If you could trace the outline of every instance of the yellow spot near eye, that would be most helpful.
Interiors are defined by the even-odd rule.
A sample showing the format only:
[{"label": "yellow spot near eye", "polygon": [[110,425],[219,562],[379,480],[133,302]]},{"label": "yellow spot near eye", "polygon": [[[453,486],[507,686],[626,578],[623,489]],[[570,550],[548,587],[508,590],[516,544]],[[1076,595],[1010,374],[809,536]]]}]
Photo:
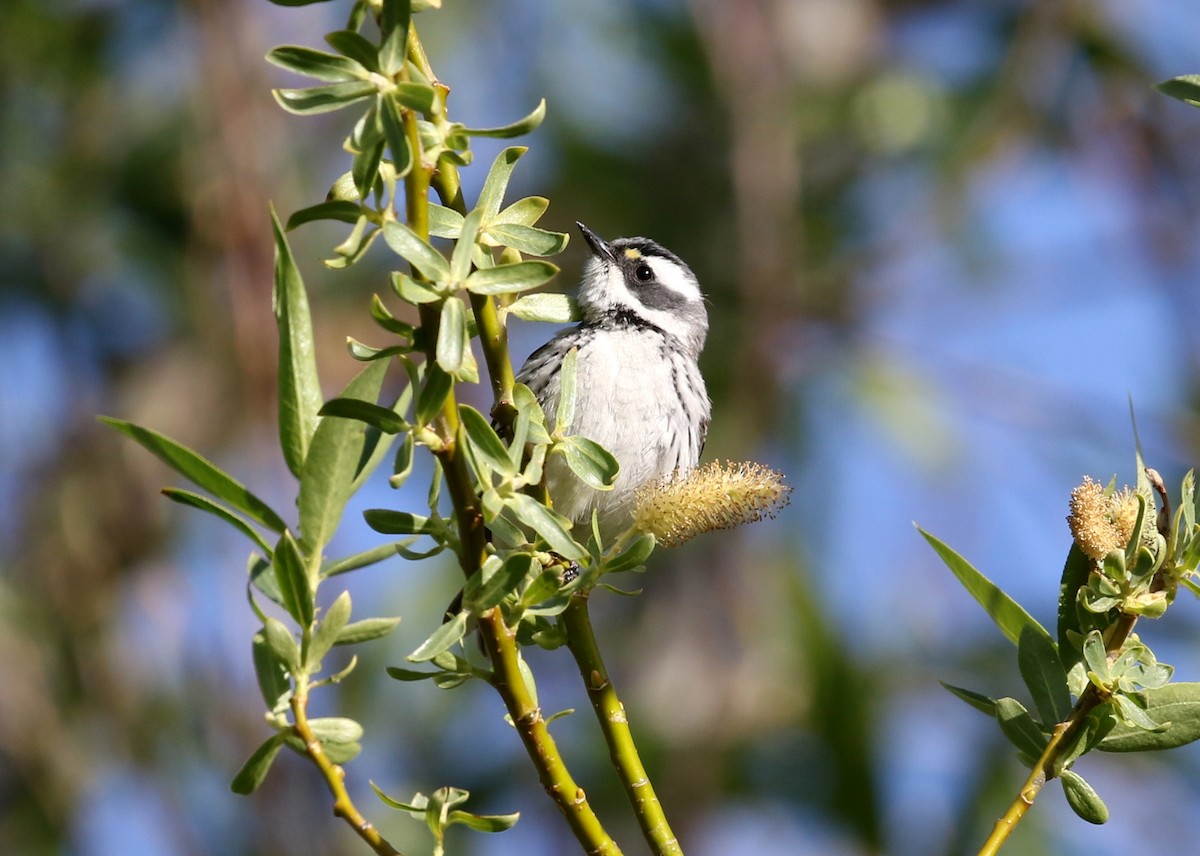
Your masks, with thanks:
[{"label": "yellow spot near eye", "polygon": [[642,257],[642,253],[638,250],[634,248],[629,248],[624,251],[625,257],[632,260],[640,259]]}]

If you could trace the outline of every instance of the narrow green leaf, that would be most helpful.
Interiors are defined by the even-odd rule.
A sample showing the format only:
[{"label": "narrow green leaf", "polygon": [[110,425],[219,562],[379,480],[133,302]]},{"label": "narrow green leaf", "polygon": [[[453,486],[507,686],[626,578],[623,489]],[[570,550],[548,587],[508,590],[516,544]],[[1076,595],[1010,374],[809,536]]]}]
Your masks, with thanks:
[{"label": "narrow green leaf", "polygon": [[408,30],[410,25],[411,11],[411,0],[383,0],[380,21],[382,43],[379,53],[380,69],[386,76],[391,77],[403,69],[407,52]]},{"label": "narrow green leaf", "polygon": [[419,819],[423,819],[427,802],[423,794],[417,793],[414,797],[411,804],[399,801],[385,794],[373,781],[369,783],[379,798],[387,805],[392,808],[408,812],[412,814]]},{"label": "narrow green leaf", "polygon": [[463,215],[452,209],[430,202],[429,209],[429,231],[431,236],[450,239],[457,239],[461,233],[464,220]]},{"label": "narrow green leaf", "polygon": [[449,812],[447,825],[462,825],[478,832],[493,833],[502,832],[512,827],[519,819],[519,812],[506,815],[478,815],[459,810]]},{"label": "narrow green leaf", "polygon": [[524,291],[544,284],[558,272],[558,268],[549,262],[534,260],[501,265],[475,271],[465,280],[464,287],[472,293],[487,295],[504,294]]},{"label": "narrow green leaf", "polygon": [[395,221],[388,221],[383,229],[385,239],[390,247],[399,255],[407,261],[426,278],[433,281],[448,281],[450,277],[450,267],[444,256],[419,236],[405,224]]},{"label": "narrow green leaf", "polygon": [[1063,770],[1060,775],[1063,789],[1068,803],[1074,812],[1084,820],[1097,825],[1106,823],[1109,818],[1109,811],[1104,803],[1089,783],[1072,770]]},{"label": "narrow green leaf", "polygon": [[260,534],[250,526],[246,519],[220,504],[203,495],[177,488],[164,488],[161,492],[168,498],[178,503],[204,511],[214,515],[225,521],[250,538],[267,554],[271,551],[270,546]]},{"label": "narrow green leaf", "polygon": [[520,199],[500,211],[488,221],[489,231],[493,226],[504,225],[513,225],[532,226],[544,215],[549,205],[549,201],[546,197],[534,196]]},{"label": "narrow green leaf", "polygon": [[325,403],[318,412],[323,416],[332,416],[360,421],[389,434],[395,434],[407,431],[409,427],[406,421],[392,409],[356,398],[335,398]]},{"label": "narrow green leaf", "polygon": [[299,475],[312,437],[320,420],[317,414],[321,401],[311,317],[305,288],[284,233],[272,207],[271,217],[275,246],[273,306],[279,336],[278,363],[279,406],[278,413],[280,441],[288,467],[294,475]]},{"label": "narrow green leaf", "polygon": [[280,621],[268,615],[263,627],[263,633],[265,641],[275,656],[289,672],[294,673],[300,671],[300,652],[294,636]]},{"label": "narrow green leaf", "polygon": [[352,607],[349,591],[343,591],[331,605],[318,624],[307,650],[305,667],[311,675],[319,671],[322,659],[336,643],[349,621]]},{"label": "narrow green leaf", "polygon": [[344,645],[357,644],[381,638],[391,633],[401,621],[400,617],[377,617],[365,619],[347,624],[342,630],[335,641],[335,645]]},{"label": "narrow green leaf", "polygon": [[443,298],[443,294],[428,283],[417,281],[400,272],[393,272],[391,276],[391,284],[396,295],[406,302],[416,305],[437,302]]},{"label": "narrow green leaf", "polygon": [[990,716],[995,716],[997,709],[997,700],[982,694],[940,681],[943,687],[954,695],[974,708]]},{"label": "narrow green leaf", "polygon": [[274,565],[276,577],[284,600],[284,607],[302,628],[307,628],[313,620],[313,588],[301,552],[290,532],[285,532],[281,537],[274,552]]},{"label": "narrow green leaf", "polygon": [[369,509],[364,512],[364,517],[368,525],[376,531],[385,534],[415,535],[420,534],[436,534],[438,529],[435,523],[430,518],[403,511],[387,509]]},{"label": "narrow green leaf", "polygon": [[1043,635],[1053,644],[1047,631],[1027,612],[1004,592],[943,542],[918,527],[918,531],[927,540],[964,587],[984,609],[1008,639],[1016,645],[1023,627],[1030,626]]},{"label": "narrow green leaf", "polygon": [[134,440],[177,472],[256,522],[275,532],[283,532],[287,526],[274,511],[239,482],[194,451],[156,432],[123,420],[102,416],[98,420]]},{"label": "narrow green leaf", "polygon": [[556,255],[568,245],[569,237],[566,233],[557,232],[520,224],[496,224],[488,227],[487,233],[490,238],[502,245],[527,254],[541,256]]},{"label": "narrow green leaf", "polygon": [[330,82],[365,80],[368,74],[367,69],[354,59],[305,47],[288,45],[274,48],[266,56],[267,61],[277,66],[302,75]]},{"label": "narrow green leaf", "polygon": [[411,654],[406,658],[412,662],[420,662],[429,660],[461,641],[465,634],[467,625],[468,612],[460,612],[451,619],[442,624]]},{"label": "narrow green leaf", "polygon": [[476,243],[482,215],[479,209],[475,209],[464,218],[458,239],[453,251],[450,264],[450,281],[457,283],[467,280],[470,273],[472,255]]},{"label": "narrow green leaf", "polygon": [[[315,556],[320,556],[340,521],[345,505],[351,494],[367,444],[367,428],[363,422],[330,416],[323,418],[314,435],[301,474],[299,496],[300,525],[303,543],[308,551]],[[343,390],[340,397],[373,402],[377,400],[387,367],[387,361],[376,361],[368,364]]]},{"label": "narrow green leaf", "polygon": [[527,147],[516,146],[506,148],[498,154],[489,170],[477,201],[477,208],[482,214],[483,222],[490,222],[498,213],[509,181],[516,163],[527,150]]},{"label": "narrow green leaf", "polygon": [[603,566],[603,573],[614,573],[632,570],[643,566],[655,547],[655,539],[653,535],[643,534],[635,540],[618,555],[606,561]]},{"label": "narrow green leaf", "polygon": [[231,783],[231,790],[235,793],[242,795],[248,795],[254,792],[261,784],[279,752],[284,742],[284,736],[278,733],[269,738],[256,749],[235,776]]},{"label": "narrow green leaf", "polygon": [[397,166],[397,178],[403,177],[411,166],[412,160],[410,146],[399,109],[395,99],[389,95],[381,93],[377,100],[378,115],[393,161]]},{"label": "narrow green leaf", "polygon": [[534,557],[526,553],[516,553],[507,557],[498,569],[474,591],[466,602],[469,610],[477,615],[497,605],[523,581],[534,567]]},{"label": "narrow green leaf", "polygon": [[372,565],[396,555],[395,542],[378,545],[361,552],[329,562],[322,566],[320,574],[321,578],[331,577]]},{"label": "narrow green leaf", "polygon": [[555,446],[555,451],[561,451],[571,471],[586,484],[594,489],[604,491],[612,489],[619,470],[619,464],[614,456],[597,443],[579,435],[567,435]]},{"label": "narrow green leaf", "polygon": [[460,422],[474,453],[485,462],[490,469],[509,477],[517,475],[517,471],[503,442],[486,418],[478,411],[467,405],[459,405]]},{"label": "narrow green leaf", "polygon": [[[252,586],[264,594],[274,602],[282,607],[284,602],[273,567],[270,563],[272,551],[267,550],[268,558],[264,559],[256,553],[252,553],[248,561],[248,578]],[[253,599],[252,592],[248,592],[253,605]]]},{"label": "narrow green leaf", "polygon": [[551,511],[532,497],[519,493],[505,498],[504,503],[521,523],[529,527],[545,540],[552,550],[567,560],[580,561],[587,557],[587,553],[579,544],[574,541],[569,532],[570,524],[565,519]]},{"label": "narrow green leaf", "polygon": [[438,414],[453,389],[453,378],[434,363],[427,368],[425,380],[418,394],[415,411],[416,423],[421,426],[428,425]]},{"label": "narrow green leaf", "polygon": [[375,94],[377,88],[370,82],[351,81],[298,89],[276,89],[271,92],[279,105],[288,112],[299,115],[311,115],[335,111]]},{"label": "narrow green leaf", "polygon": [[545,293],[523,294],[511,304],[501,310],[506,315],[512,315],[527,321],[532,321],[561,324],[565,324],[579,320],[578,306],[574,299],[564,294]]},{"label": "narrow green leaf", "polygon": [[287,666],[276,654],[273,648],[267,642],[264,630],[254,634],[252,642],[252,656],[256,677],[265,705],[269,711],[276,711],[290,696],[292,688],[287,672]]},{"label": "narrow green leaf", "polygon": [[359,723],[351,719],[343,717],[311,718],[309,724],[314,736],[324,744],[350,744],[361,740],[363,733],[363,728]]},{"label": "narrow green leaf", "polygon": [[[387,141],[381,138],[367,143],[353,157],[351,171],[358,194],[363,199],[367,199],[379,179],[379,168],[382,161]],[[339,254],[350,256],[355,261],[365,250],[366,241],[356,245],[361,248],[351,253],[338,247]],[[371,232],[372,237],[378,232]],[[372,115],[378,115],[374,110]]]},{"label": "narrow green leaf", "polygon": [[461,369],[467,352],[466,310],[463,301],[454,295],[446,298],[442,305],[435,355],[438,366],[448,374],[453,374]]},{"label": "narrow green leaf", "polygon": [[1038,727],[1023,705],[1013,698],[1001,698],[996,701],[995,715],[1005,736],[1022,752],[1034,758],[1040,757],[1048,739]]},{"label": "narrow green leaf", "polygon": [[357,62],[369,71],[379,71],[377,47],[359,33],[351,30],[342,30],[329,33],[325,35],[325,41],[339,53]]},{"label": "narrow green leaf", "polygon": [[555,425],[556,432],[564,432],[570,428],[574,418],[576,391],[576,368],[578,353],[577,348],[571,348],[564,357],[560,366],[559,379],[560,388],[556,406]]},{"label": "narrow green leaf", "polygon": [[415,82],[397,82],[391,94],[395,101],[407,108],[425,116],[432,116],[440,111],[435,89],[430,84]]},{"label": "narrow green leaf", "polygon": [[1121,752],[1154,751],[1175,748],[1200,739],[1200,683],[1190,682],[1177,682],[1152,690],[1144,690],[1139,694],[1145,702],[1145,713],[1156,722],[1168,725],[1163,731],[1149,731],[1119,722],[1098,746],[1102,751]]},{"label": "narrow green leaf", "polygon": [[475,137],[502,138],[510,138],[527,134],[536,129],[542,122],[545,116],[546,102],[543,98],[537,107],[529,114],[516,122],[500,127],[481,129],[464,129],[465,134]]},{"label": "narrow green leaf", "polygon": [[1073,541],[1062,571],[1059,591],[1057,624],[1058,650],[1060,659],[1065,669],[1069,670],[1081,657],[1081,650],[1072,643],[1070,638],[1073,633],[1083,635],[1083,629],[1081,624],[1077,594],[1081,588],[1086,587],[1093,563]]},{"label": "narrow green leaf", "polygon": [[1066,675],[1054,645],[1049,638],[1027,625],[1021,631],[1018,643],[1018,665],[1023,679],[1031,694],[1040,718],[1044,724],[1051,725],[1065,721],[1070,714],[1072,705],[1067,685]]},{"label": "narrow green leaf", "polygon": [[355,224],[363,214],[363,208],[359,202],[346,200],[330,200],[298,210],[289,216],[285,229],[289,232],[306,223],[323,220],[330,220],[342,222],[349,224]]},{"label": "narrow green leaf", "polygon": [[1162,93],[1191,105],[1200,107],[1200,75],[1192,74],[1176,77],[1158,84],[1156,88]]}]

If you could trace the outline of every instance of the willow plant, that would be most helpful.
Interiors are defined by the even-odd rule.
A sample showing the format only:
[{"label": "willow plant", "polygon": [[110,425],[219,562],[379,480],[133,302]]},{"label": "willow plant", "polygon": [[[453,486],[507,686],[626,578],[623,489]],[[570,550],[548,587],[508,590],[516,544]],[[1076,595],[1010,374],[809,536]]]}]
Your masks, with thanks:
[{"label": "willow plant", "polygon": [[[587,609],[589,595],[613,574],[641,569],[661,536],[672,542],[774,513],[788,493],[776,473],[752,465],[709,465],[701,478],[660,485],[648,493],[636,525],[607,545],[594,525],[584,532],[553,511],[540,482],[547,457],[561,454],[577,477],[597,490],[611,489],[619,465],[604,448],[570,431],[574,383],[570,361],[564,366],[561,399],[555,414],[546,414],[528,388],[515,383],[505,334],[508,317],[562,323],[572,320],[574,307],[565,295],[525,293],[551,280],[558,268],[544,259],[564,249],[569,236],[537,226],[549,203],[540,196],[505,202],[506,187],[525,147],[504,148],[491,165],[477,200],[467,203],[458,170],[471,164],[473,137],[511,138],[531,132],[543,120],[545,103],[509,126],[479,130],[449,119],[447,96],[422,47],[411,15],[440,4],[434,0],[355,0],[345,28],[326,35],[329,51],[287,45],[270,51],[269,62],[317,81],[312,87],[276,90],[277,103],[295,115],[357,110],[345,142],[350,167],[321,202],[293,213],[282,226],[272,211],[275,258],[274,307],[279,336],[279,437],[284,459],[297,481],[296,525],[211,461],[152,430],[113,418],[105,421],[154,453],[203,491],[166,489],[169,498],[214,514],[248,537],[255,545],[247,566],[249,603],[261,624],[250,645],[270,733],[233,779],[234,792],[252,794],[285,746],[312,761],[333,796],[334,811],[378,854],[398,853],[350,798],[344,766],[359,753],[362,727],[347,717],[308,717],[310,694],[349,677],[357,660],[333,672],[324,663],[332,648],[383,639],[398,625],[399,617],[354,618],[347,590],[321,606],[336,577],[398,555],[416,561],[445,551],[455,556],[463,577],[462,601],[390,675],[400,681],[429,681],[446,690],[477,679],[496,689],[542,783],[586,853],[620,853],[571,774],[542,712],[523,647],[566,648],[573,654],[634,812],[654,854],[682,853],[637,753],[625,711],[601,657]],[[403,262],[369,306],[383,343],[348,342],[351,355],[365,366],[335,399],[322,402],[308,298],[286,234],[316,219],[345,222],[350,230],[325,264],[339,270],[356,264],[379,239]],[[426,509],[369,509],[365,521],[390,540],[354,556],[326,554],[351,496],[387,460],[397,489],[413,475],[415,455],[423,449],[435,459]],[[447,828],[456,824],[491,833],[512,826],[518,815],[484,816],[465,811],[466,790],[444,787],[402,800],[377,792],[385,804],[426,822],[441,854]],[[458,386],[490,383],[494,405],[487,415],[459,401]],[[390,367],[403,374],[403,389],[394,399],[380,400]],[[463,641],[477,627],[485,660]],[[662,509],[695,508],[688,520]],[[430,242],[444,239],[447,254]]]}]

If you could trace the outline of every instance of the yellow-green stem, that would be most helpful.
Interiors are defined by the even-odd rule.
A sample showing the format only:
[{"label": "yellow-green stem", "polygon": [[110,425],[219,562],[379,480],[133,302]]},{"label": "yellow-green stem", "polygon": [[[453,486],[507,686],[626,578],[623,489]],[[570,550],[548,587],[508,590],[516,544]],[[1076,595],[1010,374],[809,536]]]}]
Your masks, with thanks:
[{"label": "yellow-green stem", "polygon": [[682,856],[682,849],[671,829],[640,758],[630,730],[626,711],[615,690],[602,659],[591,624],[587,594],[575,594],[563,614],[568,646],[574,656],[592,705],[609,749],[611,759],[637,817],[645,838],[656,856]]},{"label": "yellow-green stem", "polygon": [[[1108,696],[1090,683],[1080,696],[1067,719],[1057,725],[1041,755],[1034,765],[1028,778],[1006,812],[995,824],[990,835],[978,852],[977,856],[995,856],[1033,803],[1045,783],[1056,776],[1056,765],[1061,752],[1069,747],[1091,711],[1106,700]],[[1124,614],[1109,629],[1105,636],[1106,651],[1111,655],[1119,651],[1136,624],[1137,616]]]},{"label": "yellow-green stem", "polygon": [[366,844],[379,856],[404,856],[401,852],[391,845],[370,822],[366,820],[353,803],[344,784],[344,771],[342,767],[331,762],[313,733],[307,719],[307,687],[303,681],[299,681],[291,702],[294,722],[291,729],[303,743],[308,757],[320,771],[334,800],[333,811],[334,815],[343,819]]}]

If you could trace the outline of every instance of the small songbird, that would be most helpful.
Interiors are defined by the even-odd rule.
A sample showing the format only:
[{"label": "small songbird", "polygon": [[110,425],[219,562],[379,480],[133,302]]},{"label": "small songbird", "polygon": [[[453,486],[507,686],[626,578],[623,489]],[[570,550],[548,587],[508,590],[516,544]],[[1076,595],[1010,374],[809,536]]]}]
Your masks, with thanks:
[{"label": "small songbird", "polygon": [[698,362],[709,329],[705,301],[695,274],[678,256],[651,240],[635,236],[606,242],[581,223],[576,223],[593,254],[584,267],[578,300],[583,320],[557,334],[529,357],[516,378],[531,389],[552,422],[560,393],[560,372],[565,355],[577,348],[575,413],[569,431],[599,443],[616,458],[621,466],[612,491],[595,490],[578,479],[558,454],[550,458],[545,469],[547,487],[556,512],[587,527],[595,509],[605,542],[629,526],[636,491],[644,485],[687,473],[696,466],[705,442],[712,408]]}]

